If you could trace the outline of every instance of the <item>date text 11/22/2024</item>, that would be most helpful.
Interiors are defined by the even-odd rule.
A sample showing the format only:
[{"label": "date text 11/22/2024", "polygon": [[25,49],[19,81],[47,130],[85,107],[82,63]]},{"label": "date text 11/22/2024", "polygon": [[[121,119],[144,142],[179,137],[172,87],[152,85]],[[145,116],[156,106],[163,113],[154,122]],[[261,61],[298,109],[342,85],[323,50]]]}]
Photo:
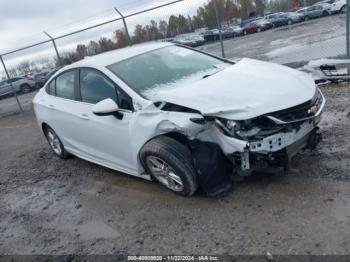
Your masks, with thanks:
[{"label": "date text 11/22/2024", "polygon": [[157,256],[128,256],[128,261],[218,261],[220,257],[216,256],[206,255],[201,255],[193,256],[195,255],[185,256],[180,256],[182,255],[175,256],[171,255],[167,256],[159,256],[155,255]]}]

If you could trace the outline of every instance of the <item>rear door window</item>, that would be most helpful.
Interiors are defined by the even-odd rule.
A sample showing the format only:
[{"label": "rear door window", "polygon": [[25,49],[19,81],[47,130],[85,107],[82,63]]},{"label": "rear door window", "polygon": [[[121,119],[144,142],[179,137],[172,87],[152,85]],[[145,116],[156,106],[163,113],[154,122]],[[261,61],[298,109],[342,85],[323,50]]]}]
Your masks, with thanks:
[{"label": "rear door window", "polygon": [[50,85],[49,83],[48,93],[55,96],[56,95],[55,80],[54,80],[52,81],[51,81]]},{"label": "rear door window", "polygon": [[75,98],[74,86],[75,72],[76,71],[72,70],[65,73],[64,73],[56,78],[56,96],[62,98],[74,100]]}]

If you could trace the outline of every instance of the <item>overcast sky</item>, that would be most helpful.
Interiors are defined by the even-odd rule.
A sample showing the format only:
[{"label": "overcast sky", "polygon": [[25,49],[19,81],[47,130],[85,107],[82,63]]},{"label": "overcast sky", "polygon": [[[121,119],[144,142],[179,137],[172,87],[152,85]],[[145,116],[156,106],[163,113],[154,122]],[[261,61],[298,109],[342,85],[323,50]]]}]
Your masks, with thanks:
[{"label": "overcast sky", "polygon": [[[55,37],[97,23],[119,17],[113,8],[116,7],[126,14],[169,2],[173,0],[0,0],[0,54],[15,49],[47,39],[43,32],[46,31]],[[138,23],[143,24],[147,23],[152,19],[158,21],[159,19],[166,18],[172,13],[177,14],[191,15],[196,13],[197,8],[208,0],[185,0],[185,1],[138,16],[128,19],[129,30],[133,32],[133,27]],[[120,21],[115,23],[92,30],[58,41],[58,48],[63,52],[81,42],[84,43],[92,39],[96,40],[102,36],[111,37],[114,30],[122,27],[122,22]],[[53,56],[54,54],[50,44],[4,57],[7,64],[11,65],[21,60],[44,56]]]}]

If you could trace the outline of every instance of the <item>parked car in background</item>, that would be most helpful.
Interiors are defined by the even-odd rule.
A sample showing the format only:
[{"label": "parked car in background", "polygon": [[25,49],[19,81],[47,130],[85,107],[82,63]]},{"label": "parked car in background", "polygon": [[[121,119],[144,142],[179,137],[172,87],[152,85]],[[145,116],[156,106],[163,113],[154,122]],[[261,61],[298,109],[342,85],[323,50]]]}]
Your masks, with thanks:
[{"label": "parked car in background", "polygon": [[346,11],[346,7],[347,5],[346,0],[334,0],[336,1],[332,1],[334,2],[329,4],[331,4],[331,12],[332,14],[339,13],[345,13]]},{"label": "parked car in background", "polygon": [[235,25],[230,27],[234,33],[235,38],[237,36],[243,35],[242,34],[242,27],[238,25]]},{"label": "parked car in background", "polygon": [[34,75],[34,81],[35,81],[37,86],[40,87],[42,87],[47,81],[58,69],[52,69],[54,70],[50,70],[44,71]]},{"label": "parked car in background", "polygon": [[284,14],[287,16],[288,20],[288,24],[292,24],[299,23],[303,21],[304,21],[304,17],[300,15],[295,12],[288,12]]},{"label": "parked car in background", "polygon": [[184,34],[176,36],[173,42],[188,46],[192,47],[196,47],[202,45],[206,42],[203,36],[196,34],[191,33],[189,34]]},{"label": "parked car in background", "polygon": [[[202,34],[202,37],[207,41],[218,41],[220,38],[220,31],[217,29],[211,29],[213,30],[209,30]],[[224,28],[221,33],[223,38],[228,38],[233,37],[233,32],[229,31],[226,31]]]},{"label": "parked car in background", "polygon": [[252,17],[254,18],[250,18],[242,21],[240,25],[242,28],[248,24],[255,21],[262,19],[265,19],[262,17]]},{"label": "parked car in background", "polygon": [[217,36],[210,30],[208,30],[200,34],[205,40],[206,42],[215,41]]},{"label": "parked car in background", "polygon": [[290,23],[292,23],[292,20],[288,18],[288,17],[285,13],[281,12],[280,13],[276,13],[268,15],[265,17],[268,21],[272,23],[274,27],[277,27],[287,25]]},{"label": "parked car in background", "polygon": [[300,16],[303,21],[307,20],[309,19],[306,19],[307,8],[309,7],[304,7],[302,8],[301,8],[295,11],[295,13],[299,16]]},{"label": "parked car in background", "polygon": [[[239,25],[235,25],[233,26],[228,26],[222,29],[222,36],[224,39],[236,37],[242,35],[242,29]],[[211,29],[213,30],[208,30],[202,33],[201,32],[201,36],[206,40],[204,41],[218,41],[220,38],[220,33],[218,29]]]},{"label": "parked car in background", "polygon": [[273,24],[267,20],[265,19],[261,19],[254,21],[247,24],[242,28],[242,34],[245,35],[249,34],[264,31],[273,28]]},{"label": "parked car in background", "polygon": [[325,16],[331,15],[331,5],[327,3],[319,3],[321,4],[314,5],[307,8],[305,14],[305,20],[317,18]]},{"label": "parked car in background", "polygon": [[7,80],[5,80],[0,82],[0,97],[3,97],[12,93],[13,91],[12,87],[8,84]]},{"label": "parked car in background", "polygon": [[7,95],[13,92],[13,88],[16,92],[27,93],[35,89],[36,85],[35,81],[24,77],[16,77],[0,82],[0,96],[2,96]]},{"label": "parked car in background", "polygon": [[[239,34],[234,31],[233,28],[229,27],[225,27],[227,28],[222,29],[222,31],[221,31],[223,39],[226,39],[235,37],[239,35]],[[220,31],[218,29],[214,29],[216,30],[213,30],[213,34],[215,35],[215,40],[219,40],[220,38]]]},{"label": "parked car in background", "polygon": [[[41,132],[45,135],[54,154],[63,159],[72,154],[91,162],[138,177],[159,182],[173,192],[183,196],[193,195],[199,187],[206,192],[212,194],[221,192],[231,184],[230,175],[247,176],[257,172],[279,173],[289,167],[290,159],[304,148],[316,146],[319,139],[318,126],[325,103],[325,98],[310,75],[284,66],[251,59],[242,59],[235,63],[203,52],[173,44],[159,42],[133,46],[83,59],[58,71],[38,93],[33,100],[35,114]],[[64,164],[60,162],[60,168],[64,169]]]}]

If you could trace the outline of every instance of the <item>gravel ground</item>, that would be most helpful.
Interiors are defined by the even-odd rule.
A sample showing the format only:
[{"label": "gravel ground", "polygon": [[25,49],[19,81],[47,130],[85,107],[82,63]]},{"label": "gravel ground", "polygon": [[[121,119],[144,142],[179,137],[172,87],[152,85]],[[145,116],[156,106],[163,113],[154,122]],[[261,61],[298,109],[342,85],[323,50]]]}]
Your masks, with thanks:
[{"label": "gravel ground", "polygon": [[156,183],[145,181],[92,164],[74,157],[64,161],[54,156],[36,125],[33,111],[0,119],[0,254],[227,254],[315,254],[349,254],[350,246],[350,102],[350,86],[346,84],[322,86],[328,101],[321,126],[324,139],[316,151],[304,153],[296,157],[292,170],[285,176],[257,175],[237,184],[227,196],[219,198],[209,198],[200,194],[190,198],[176,196]]},{"label": "gravel ground", "polygon": [[[20,109],[17,103],[15,96],[6,96],[8,97],[4,97],[0,98],[0,118],[20,113]],[[32,101],[37,91],[35,91],[30,93],[24,94],[18,94],[18,99],[20,103],[23,110],[26,111],[31,110],[32,106]]]}]

